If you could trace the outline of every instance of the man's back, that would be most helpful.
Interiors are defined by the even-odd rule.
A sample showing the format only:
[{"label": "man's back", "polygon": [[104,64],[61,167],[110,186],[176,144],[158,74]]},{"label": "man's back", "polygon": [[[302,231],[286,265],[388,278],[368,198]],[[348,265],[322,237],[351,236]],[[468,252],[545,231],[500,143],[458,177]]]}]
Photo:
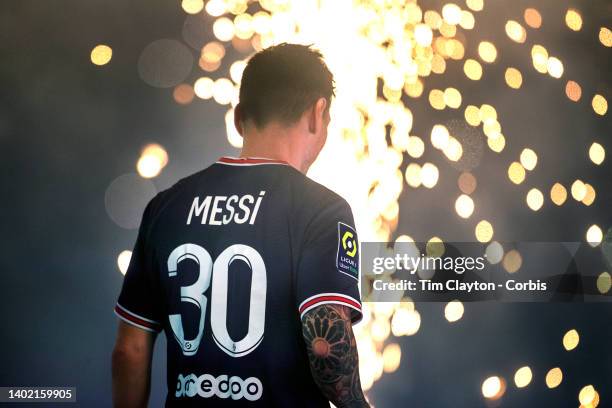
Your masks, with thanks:
[{"label": "man's back", "polygon": [[[339,196],[310,180],[284,162],[262,159],[238,159],[222,158],[216,164],[179,182],[153,199],[145,211],[137,243],[116,309],[117,314],[129,323],[154,331],[164,330],[168,339],[168,406],[280,406],[329,406],[313,379],[303,333],[301,317],[313,308],[325,304],[345,305],[352,310],[351,320],[356,321],[361,317],[358,287],[358,265],[357,240],[350,208]],[[313,328],[314,337],[322,328]],[[329,358],[338,351],[331,348]]]}]

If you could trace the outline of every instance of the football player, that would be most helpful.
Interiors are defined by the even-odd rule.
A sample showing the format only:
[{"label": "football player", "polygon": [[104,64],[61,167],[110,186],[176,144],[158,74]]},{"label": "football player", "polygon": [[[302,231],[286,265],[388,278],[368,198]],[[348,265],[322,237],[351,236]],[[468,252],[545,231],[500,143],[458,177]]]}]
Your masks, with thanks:
[{"label": "football player", "polygon": [[329,407],[329,401],[338,407],[368,407],[360,385],[357,349],[352,327],[361,317],[358,240],[351,209],[343,198],[305,176],[326,141],[331,102],[334,92],[333,77],[318,51],[308,46],[281,43],[255,54],[248,62],[242,77],[238,104],[235,109],[235,125],[245,142],[239,158],[223,157],[205,169],[183,179],[153,198],[145,208],[136,243],[115,309],[120,321],[112,358],[113,400],[116,407],[147,406],[150,384],[151,358],[156,335],[163,330],[167,338],[167,407]]}]

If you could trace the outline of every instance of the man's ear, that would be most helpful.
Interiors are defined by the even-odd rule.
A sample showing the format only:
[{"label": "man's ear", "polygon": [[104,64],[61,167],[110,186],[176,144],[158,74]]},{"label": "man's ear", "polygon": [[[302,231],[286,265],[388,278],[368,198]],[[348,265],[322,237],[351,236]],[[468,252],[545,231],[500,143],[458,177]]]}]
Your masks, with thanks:
[{"label": "man's ear", "polygon": [[321,97],[314,103],[309,116],[309,131],[312,133],[317,133],[321,128],[325,126],[325,116],[327,105],[327,98]]},{"label": "man's ear", "polygon": [[234,125],[238,133],[242,136],[244,136],[242,127],[243,123],[242,116],[242,108],[240,103],[239,103],[235,106],[234,111]]}]

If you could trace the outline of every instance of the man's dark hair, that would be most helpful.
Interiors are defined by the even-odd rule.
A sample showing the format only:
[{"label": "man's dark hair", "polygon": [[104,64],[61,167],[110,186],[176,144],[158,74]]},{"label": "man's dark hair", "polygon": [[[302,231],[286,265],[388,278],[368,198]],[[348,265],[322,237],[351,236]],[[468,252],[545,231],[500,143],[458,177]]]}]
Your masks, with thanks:
[{"label": "man's dark hair", "polygon": [[305,45],[283,43],[268,48],[257,53],[249,61],[242,75],[239,97],[241,118],[245,122],[250,120],[260,129],[274,119],[285,125],[290,125],[298,121],[302,114],[321,97],[325,97],[328,102],[328,109],[334,92],[334,83],[332,74],[323,60],[322,54],[317,50]]}]

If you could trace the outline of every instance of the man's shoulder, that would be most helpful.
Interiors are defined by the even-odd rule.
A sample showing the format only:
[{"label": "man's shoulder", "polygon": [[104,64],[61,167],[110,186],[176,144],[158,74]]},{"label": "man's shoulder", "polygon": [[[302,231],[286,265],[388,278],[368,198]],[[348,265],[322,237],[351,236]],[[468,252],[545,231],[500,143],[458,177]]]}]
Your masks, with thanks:
[{"label": "man's shoulder", "polygon": [[322,184],[298,172],[300,185],[293,189],[298,197],[298,207],[311,216],[323,216],[326,214],[340,212],[342,213],[351,212],[350,204],[339,194]]},{"label": "man's shoulder", "polygon": [[312,198],[318,201],[320,201],[324,204],[335,203],[346,205],[348,205],[347,201],[341,196],[337,193],[324,185],[308,177],[304,176],[306,186],[310,193]]}]

